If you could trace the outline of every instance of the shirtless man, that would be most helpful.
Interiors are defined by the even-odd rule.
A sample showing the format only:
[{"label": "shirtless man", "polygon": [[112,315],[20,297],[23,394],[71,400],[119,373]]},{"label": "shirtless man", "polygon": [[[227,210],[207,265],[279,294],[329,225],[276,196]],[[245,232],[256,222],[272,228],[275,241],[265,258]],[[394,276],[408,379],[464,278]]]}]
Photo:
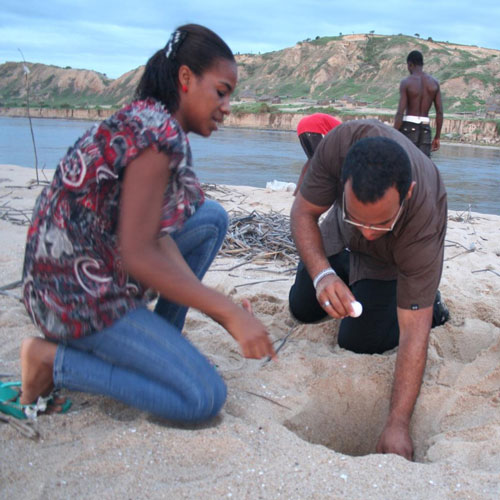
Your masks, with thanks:
[{"label": "shirtless man", "polygon": [[[397,112],[395,118],[394,127],[406,136],[421,150],[430,157],[430,151],[437,151],[440,146],[440,135],[443,122],[443,110],[439,82],[434,78],[423,71],[423,57],[420,51],[411,51],[407,58],[407,65],[410,75],[400,82],[400,98]],[[428,116],[429,109],[434,102],[436,113],[436,131],[431,144],[431,137],[430,120]]]}]

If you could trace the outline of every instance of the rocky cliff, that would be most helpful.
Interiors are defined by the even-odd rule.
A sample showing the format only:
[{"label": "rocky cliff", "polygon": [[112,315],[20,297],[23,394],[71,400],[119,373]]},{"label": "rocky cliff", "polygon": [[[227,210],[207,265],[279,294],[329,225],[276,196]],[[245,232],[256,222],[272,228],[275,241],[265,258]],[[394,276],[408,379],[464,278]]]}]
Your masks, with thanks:
[{"label": "rocky cliff", "polygon": [[[500,138],[499,127],[496,121],[449,119],[445,118],[443,123],[442,132],[442,141],[473,143],[496,146],[500,146]],[[269,113],[263,113],[259,114],[247,113],[248,114],[229,115],[224,122],[224,126],[243,128],[255,128],[262,129],[295,131],[298,123],[304,115],[296,113],[281,113],[277,114]],[[341,116],[342,122],[353,119],[372,118],[377,119],[392,126],[394,117],[386,115],[377,115],[367,114],[365,115],[345,115]],[[431,118],[431,127],[435,128],[435,120]]]},{"label": "rocky cliff", "polygon": [[[364,34],[319,38],[298,42],[295,46],[278,51],[255,55],[245,54],[236,56],[239,69],[239,83],[234,97],[250,97],[257,98],[266,95],[296,98],[301,97],[332,100],[346,97],[372,105],[394,109],[397,105],[399,82],[407,73],[405,59],[410,50],[418,49],[424,54],[425,69],[440,80],[444,100],[445,112],[479,112],[484,114],[491,102],[499,108],[500,80],[500,51],[471,46],[464,46],[401,35],[389,36]],[[144,67],[130,71],[114,81],[97,72],[26,63],[29,73],[30,95],[33,105],[52,107],[74,107],[117,106],[131,98]],[[0,66],[0,106],[24,106],[26,102],[26,81],[23,63],[8,62]]]},{"label": "rocky cliff", "polygon": [[[476,120],[462,120],[445,118],[442,130],[442,141],[462,142],[496,146],[500,146],[500,127],[496,121]],[[262,129],[290,131],[295,131],[299,120],[305,115],[298,113],[239,113],[230,115],[224,119],[224,126],[239,128]],[[30,108],[30,117],[37,118],[74,119],[99,121],[111,115],[114,111],[110,109],[66,109]],[[388,115],[375,115],[371,114],[361,115],[346,115],[339,116],[344,122],[351,119],[372,118],[378,119],[389,125],[393,124],[393,117]],[[26,108],[0,108],[0,116],[21,117],[27,117]],[[431,118],[431,126],[435,127],[435,120]]]}]

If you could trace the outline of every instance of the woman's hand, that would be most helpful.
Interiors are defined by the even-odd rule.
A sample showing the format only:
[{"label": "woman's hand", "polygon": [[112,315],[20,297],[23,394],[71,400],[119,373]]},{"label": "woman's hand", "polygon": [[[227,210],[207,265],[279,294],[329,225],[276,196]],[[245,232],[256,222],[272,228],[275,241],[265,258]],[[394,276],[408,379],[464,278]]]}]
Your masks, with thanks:
[{"label": "woman's hand", "polygon": [[239,344],[241,348],[243,356],[247,358],[258,359],[266,357],[276,358],[276,354],[265,327],[258,319],[253,316],[251,306],[248,300],[244,299],[241,307],[236,305],[229,318],[222,324]]}]

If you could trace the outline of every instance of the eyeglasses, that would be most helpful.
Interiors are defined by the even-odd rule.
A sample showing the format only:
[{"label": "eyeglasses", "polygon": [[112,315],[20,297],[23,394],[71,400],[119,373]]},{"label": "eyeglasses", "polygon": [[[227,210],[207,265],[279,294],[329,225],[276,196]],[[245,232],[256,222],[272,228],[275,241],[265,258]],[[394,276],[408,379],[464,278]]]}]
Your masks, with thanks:
[{"label": "eyeglasses", "polygon": [[370,225],[366,225],[359,223],[353,221],[347,218],[345,208],[345,195],[343,192],[342,201],[342,217],[344,222],[352,225],[358,227],[370,230],[380,231],[385,232],[389,232],[393,230],[402,212],[404,204],[404,198],[397,213],[390,227],[382,227]]}]

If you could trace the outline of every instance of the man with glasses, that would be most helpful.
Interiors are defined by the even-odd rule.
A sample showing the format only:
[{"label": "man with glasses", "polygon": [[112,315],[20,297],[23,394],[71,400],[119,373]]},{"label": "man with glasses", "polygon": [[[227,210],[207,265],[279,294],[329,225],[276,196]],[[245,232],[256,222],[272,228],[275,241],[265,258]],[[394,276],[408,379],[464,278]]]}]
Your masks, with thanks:
[{"label": "man with glasses", "polygon": [[[339,346],[360,353],[382,353],[399,345],[389,416],[377,446],[377,452],[399,454],[412,460],[413,447],[409,432],[409,425],[424,373],[430,328],[448,320],[448,312],[440,300],[438,286],[442,272],[447,213],[446,191],[439,173],[434,164],[405,137],[393,128],[374,120],[356,120],[339,125],[325,137],[316,150],[291,212],[292,233],[301,259],[289,297],[291,313],[301,322],[311,323],[329,316],[341,320],[338,336]],[[363,307],[361,317],[355,317],[352,301],[359,301]],[[318,218],[328,211],[320,225]]]}]

